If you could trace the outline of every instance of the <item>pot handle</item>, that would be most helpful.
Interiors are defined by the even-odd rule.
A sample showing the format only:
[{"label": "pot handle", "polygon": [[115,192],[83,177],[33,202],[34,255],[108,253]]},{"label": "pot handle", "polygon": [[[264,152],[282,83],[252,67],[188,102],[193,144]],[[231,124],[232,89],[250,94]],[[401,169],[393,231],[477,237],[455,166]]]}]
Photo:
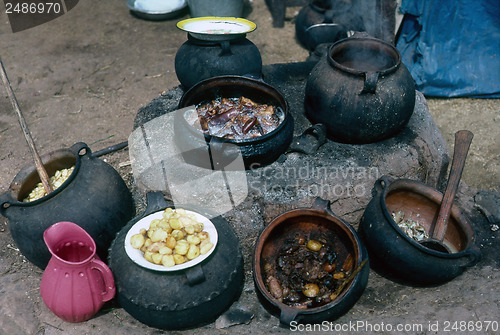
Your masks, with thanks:
[{"label": "pot handle", "polygon": [[298,309],[294,308],[286,307],[284,306],[280,308],[280,322],[287,325],[290,325],[292,321],[294,321],[298,314]]},{"label": "pot handle", "polygon": [[382,193],[388,186],[390,184],[394,181],[394,178],[391,177],[387,175],[384,175],[375,182],[373,190],[378,194]]},{"label": "pot handle", "polygon": [[15,200],[13,199],[11,194],[8,192],[5,193],[1,195],[0,196],[0,214],[1,214],[6,217],[7,217],[5,214],[5,210],[9,208]]},{"label": "pot handle", "polygon": [[470,248],[465,256],[463,257],[465,261],[463,268],[466,268],[471,267],[478,263],[481,258],[481,253],[480,249],[477,245],[473,244]]},{"label": "pot handle", "polygon": [[317,197],[314,201],[312,206],[310,207],[313,209],[318,210],[324,212],[328,212],[330,207],[330,201],[328,200],[326,200],[320,197]]},{"label": "pot handle", "polygon": [[78,142],[68,149],[75,153],[75,155],[80,156],[84,156],[88,154],[91,155],[92,153],[91,149],[90,149],[86,143],[80,142]]},{"label": "pot handle", "polygon": [[220,56],[228,55],[232,55],[231,45],[230,45],[229,41],[225,40],[223,41],[221,41],[220,44],[222,50],[219,55]]},{"label": "pot handle", "polygon": [[[288,153],[295,152],[302,153],[308,155],[314,154],[326,141],[326,127],[324,124],[318,123],[306,129],[302,134],[298,136],[293,138],[292,142],[287,150],[285,154]],[[283,160],[287,157],[284,157]]]},{"label": "pot handle", "polygon": [[376,87],[378,80],[379,76],[379,72],[365,72],[365,75],[364,86],[360,94],[371,93],[369,94],[374,94],[376,91]]},{"label": "pot handle", "polygon": [[205,275],[202,268],[200,264],[186,270],[185,273],[189,286],[193,286],[201,283],[205,281],[206,279]]},{"label": "pot handle", "polygon": [[104,262],[94,258],[91,262],[91,269],[99,271],[102,277],[104,282],[105,290],[101,293],[103,302],[108,301],[112,299],[115,295],[116,289],[115,287],[113,275],[111,271]]}]

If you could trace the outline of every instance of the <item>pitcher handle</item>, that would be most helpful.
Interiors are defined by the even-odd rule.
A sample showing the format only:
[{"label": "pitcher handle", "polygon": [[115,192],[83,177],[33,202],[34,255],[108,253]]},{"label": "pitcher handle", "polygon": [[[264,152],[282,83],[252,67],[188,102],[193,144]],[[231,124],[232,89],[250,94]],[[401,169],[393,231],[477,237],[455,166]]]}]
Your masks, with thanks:
[{"label": "pitcher handle", "polygon": [[97,259],[93,259],[91,262],[91,269],[94,269],[100,272],[104,281],[105,291],[101,292],[102,298],[104,302],[111,300],[115,295],[116,290],[114,282],[114,278],[112,273],[108,266],[103,262]]}]

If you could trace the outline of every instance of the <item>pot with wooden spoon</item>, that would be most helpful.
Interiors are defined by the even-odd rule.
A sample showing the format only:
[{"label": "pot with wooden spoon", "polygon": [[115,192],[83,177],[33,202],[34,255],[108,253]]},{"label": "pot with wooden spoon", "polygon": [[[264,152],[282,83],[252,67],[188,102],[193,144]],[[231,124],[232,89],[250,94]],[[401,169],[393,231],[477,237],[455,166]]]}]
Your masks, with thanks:
[{"label": "pot with wooden spoon", "polygon": [[[370,257],[371,266],[378,272],[394,280],[413,285],[434,285],[446,282],[461,274],[465,269],[476,264],[480,258],[480,250],[476,243],[475,233],[470,221],[459,206],[453,202],[472,134],[466,131],[457,132],[457,140],[448,185],[445,196],[435,189],[419,181],[404,179],[395,179],[389,176],[383,176],[375,182],[373,191],[374,195],[365,210],[358,229],[358,233],[365,243]],[[414,234],[404,228],[411,225],[418,226]]]}]

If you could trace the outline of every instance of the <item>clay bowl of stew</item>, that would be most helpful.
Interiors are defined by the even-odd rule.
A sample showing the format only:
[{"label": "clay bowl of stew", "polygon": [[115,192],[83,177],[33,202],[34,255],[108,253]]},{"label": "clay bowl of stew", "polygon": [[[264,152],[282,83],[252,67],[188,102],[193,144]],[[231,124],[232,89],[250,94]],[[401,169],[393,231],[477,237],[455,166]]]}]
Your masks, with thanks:
[{"label": "clay bowl of stew", "polygon": [[[263,81],[241,76],[220,76],[204,80],[196,84],[183,94],[179,104],[179,113],[175,114],[174,123],[175,142],[187,163],[210,169],[231,169],[231,163],[241,157],[246,169],[267,165],[275,161],[288,149],[293,137],[294,122],[287,103],[281,92]],[[216,120],[229,119],[228,124],[211,120],[207,123],[215,124],[215,128],[224,128],[229,131],[207,133],[205,119],[202,123],[193,115],[196,107],[224,99],[230,99],[234,102],[243,99],[250,101],[258,105],[272,106],[278,122],[266,128],[264,121],[245,108],[245,117],[240,118],[234,110],[219,116]]]},{"label": "clay bowl of stew", "polygon": [[311,208],[300,208],[283,213],[274,219],[261,233],[256,244],[253,261],[253,277],[260,301],[268,311],[278,317],[283,325],[288,325],[292,322],[309,323],[320,323],[326,320],[333,320],[348,312],[361,296],[367,284],[369,273],[368,254],[353,228],[333,213],[329,206],[329,202],[318,197]]}]

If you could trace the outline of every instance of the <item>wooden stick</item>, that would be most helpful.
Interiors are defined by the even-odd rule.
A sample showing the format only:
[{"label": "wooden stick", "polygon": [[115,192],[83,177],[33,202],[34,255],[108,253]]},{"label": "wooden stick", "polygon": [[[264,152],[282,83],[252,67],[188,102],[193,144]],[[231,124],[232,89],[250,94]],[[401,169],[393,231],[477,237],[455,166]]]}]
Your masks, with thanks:
[{"label": "wooden stick", "polygon": [[46,193],[48,194],[53,191],[50,185],[49,177],[44,167],[41,159],[36,149],[34,142],[30,133],[28,127],[19,107],[18,103],[11,86],[4,67],[1,58],[0,61],[0,67],[1,69],[0,74],[3,83],[6,88],[9,97],[13,107],[18,117],[20,125],[25,137],[34,160],[36,167],[38,173]]}]

